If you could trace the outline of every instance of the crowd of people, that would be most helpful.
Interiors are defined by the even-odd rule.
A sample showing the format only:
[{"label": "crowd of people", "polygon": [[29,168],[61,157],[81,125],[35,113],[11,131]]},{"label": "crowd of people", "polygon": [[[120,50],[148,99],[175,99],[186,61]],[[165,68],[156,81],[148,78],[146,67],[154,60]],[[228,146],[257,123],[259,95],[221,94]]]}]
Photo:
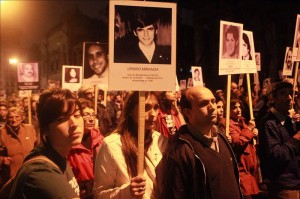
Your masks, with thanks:
[{"label": "crowd of people", "polygon": [[[254,84],[252,102],[255,119],[250,117],[249,98],[243,88],[232,81],[230,101],[226,101],[225,92],[221,89],[213,91],[208,88],[199,86],[179,91],[153,91],[145,92],[144,159],[144,172],[138,173],[138,158],[139,92],[108,91],[104,101],[103,92],[95,92],[94,87],[82,86],[76,93],[65,89],[51,89],[31,95],[30,100],[13,95],[0,102],[0,187],[1,185],[0,198],[23,198],[157,198],[244,199],[299,199],[300,179],[299,155],[300,151],[300,114],[298,114],[300,100],[296,93],[293,102],[293,84],[283,81],[274,83],[264,88]],[[230,103],[229,124],[226,124],[225,111],[226,103]],[[226,125],[229,125],[229,132],[226,132]]]}]

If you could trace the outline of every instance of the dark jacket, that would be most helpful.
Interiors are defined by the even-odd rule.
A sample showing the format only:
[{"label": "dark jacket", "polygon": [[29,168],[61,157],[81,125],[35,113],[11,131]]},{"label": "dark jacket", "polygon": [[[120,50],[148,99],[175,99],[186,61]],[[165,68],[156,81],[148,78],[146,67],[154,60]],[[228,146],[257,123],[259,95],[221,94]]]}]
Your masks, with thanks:
[{"label": "dark jacket", "polygon": [[[150,64],[146,57],[140,49],[137,41],[137,43],[131,45],[125,50],[121,52],[116,54],[116,62],[125,63],[139,63]],[[171,50],[170,46],[162,46],[155,44],[155,49],[152,60],[151,59],[151,64],[171,64]]]},{"label": "dark jacket", "polygon": [[281,123],[273,113],[269,112],[263,118],[259,126],[259,154],[260,158],[263,177],[265,180],[270,181],[273,185],[278,185],[284,189],[293,189],[300,190],[300,168],[299,159],[300,161],[299,152],[300,142],[292,137],[299,130],[299,126],[295,129],[290,119],[286,120],[283,126]]},{"label": "dark jacket", "polygon": [[[183,125],[175,136],[170,139],[167,153],[164,155],[160,164],[157,168],[157,179],[158,187],[160,187],[159,194],[159,198],[169,198],[167,199],[176,198],[187,198],[191,199],[195,198],[202,199],[209,199],[224,198],[220,196],[215,196],[218,195],[223,194],[221,190],[226,186],[230,184],[230,188],[232,188],[232,193],[228,192],[224,195],[228,194],[226,198],[242,198],[239,186],[239,177],[236,160],[232,150],[225,137],[218,133],[218,140],[221,146],[220,151],[226,151],[229,157],[227,163],[235,170],[231,173],[227,171],[226,172],[231,174],[235,183],[229,180],[226,182],[213,182],[221,185],[216,190],[210,186],[213,176],[207,176],[213,173],[218,175],[219,170],[222,170],[220,166],[224,167],[225,163],[223,162],[218,165],[206,165],[207,158],[204,157],[208,150],[211,155],[211,159],[222,159],[219,154],[211,149],[203,145],[192,136],[188,130],[187,125]],[[218,179],[221,176],[217,176]]]}]

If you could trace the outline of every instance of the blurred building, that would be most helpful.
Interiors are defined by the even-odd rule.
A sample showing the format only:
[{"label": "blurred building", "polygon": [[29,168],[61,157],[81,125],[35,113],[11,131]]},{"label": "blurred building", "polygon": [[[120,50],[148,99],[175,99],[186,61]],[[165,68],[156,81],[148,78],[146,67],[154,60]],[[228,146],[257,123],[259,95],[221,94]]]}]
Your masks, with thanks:
[{"label": "blurred building", "polygon": [[40,47],[40,63],[41,69],[40,73],[41,77],[41,88],[43,89],[47,88],[48,80],[57,81],[61,81],[62,73],[62,65],[69,65],[82,66],[83,55],[83,42],[94,42],[98,41],[103,42],[107,42],[108,38],[107,34],[108,30],[107,24],[98,19],[93,19],[81,13],[79,9],[75,8],[69,12],[61,18],[61,22],[47,33],[47,34],[41,42]]}]

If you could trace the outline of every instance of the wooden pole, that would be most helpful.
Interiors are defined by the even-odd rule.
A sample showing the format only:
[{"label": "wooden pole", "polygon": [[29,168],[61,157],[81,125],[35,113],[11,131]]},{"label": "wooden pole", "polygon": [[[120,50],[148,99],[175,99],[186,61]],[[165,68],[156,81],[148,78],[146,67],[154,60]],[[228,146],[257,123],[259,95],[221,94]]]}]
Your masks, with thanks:
[{"label": "wooden pole", "polygon": [[248,72],[246,75],[247,82],[248,98],[249,103],[250,119],[253,120],[254,120],[253,111],[252,98],[251,91],[250,76]]},{"label": "wooden pole", "polygon": [[31,126],[32,122],[32,113],[31,108],[32,110],[31,105],[31,89],[28,93],[28,122]]},{"label": "wooden pole", "polygon": [[139,100],[138,119],[138,152],[137,169],[138,175],[143,175],[144,171],[144,140],[145,134],[144,136],[145,130],[145,91],[139,91]]},{"label": "wooden pole", "polygon": [[95,114],[97,114],[97,109],[98,105],[97,107],[98,103],[98,86],[96,85],[94,85],[94,104]]},{"label": "wooden pole", "polygon": [[[248,72],[246,75],[247,82],[248,98],[249,106],[250,120],[254,120],[253,111],[252,98],[251,91],[250,76]],[[256,140],[257,139],[253,138],[253,144],[256,145]]]},{"label": "wooden pole", "polygon": [[295,94],[295,92],[297,84],[298,73],[299,63],[300,62],[296,62],[295,71],[293,84],[293,88],[292,103],[291,107],[292,106],[291,108],[294,109],[294,104],[295,100],[294,102]]},{"label": "wooden pole", "polygon": [[227,94],[226,101],[227,99],[226,108],[226,124],[225,133],[228,138],[229,134],[229,128],[230,112],[230,99],[231,95],[230,97],[231,91],[231,75],[226,76],[228,77],[227,80]]}]

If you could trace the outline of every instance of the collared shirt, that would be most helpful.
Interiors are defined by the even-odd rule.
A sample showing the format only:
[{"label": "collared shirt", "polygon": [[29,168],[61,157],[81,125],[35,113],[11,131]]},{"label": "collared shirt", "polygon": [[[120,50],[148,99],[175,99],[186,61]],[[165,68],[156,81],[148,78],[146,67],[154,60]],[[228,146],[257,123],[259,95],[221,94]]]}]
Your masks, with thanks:
[{"label": "collared shirt", "polygon": [[155,49],[155,45],[154,41],[150,47],[146,47],[142,44],[139,42],[139,47],[143,53],[146,57],[149,62],[150,63],[151,63]]},{"label": "collared shirt", "polygon": [[219,153],[219,148],[218,137],[217,133],[213,132],[212,133],[212,137],[209,137],[196,130],[194,127],[189,124],[187,124],[187,126],[192,135],[199,141],[206,146],[209,147],[215,151]]}]

